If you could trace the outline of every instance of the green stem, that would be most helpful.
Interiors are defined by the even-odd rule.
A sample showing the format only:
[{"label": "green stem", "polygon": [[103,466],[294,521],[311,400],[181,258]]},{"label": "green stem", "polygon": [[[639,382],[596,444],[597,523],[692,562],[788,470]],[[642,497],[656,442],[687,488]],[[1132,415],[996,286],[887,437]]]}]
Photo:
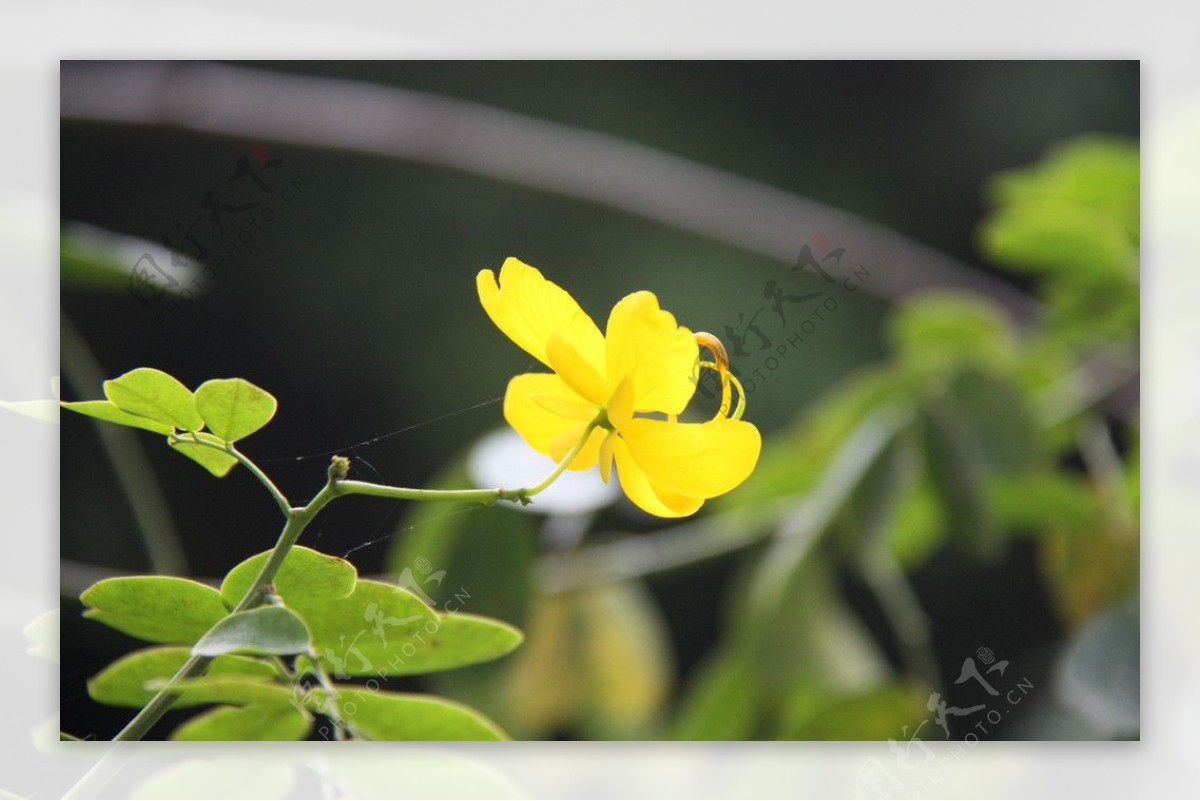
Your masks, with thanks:
[{"label": "green stem", "polygon": [[332,500],[337,496],[338,475],[344,475],[344,471],[338,468],[339,464],[346,461],[340,457],[335,457],[334,462],[330,469],[329,480],[317,495],[304,507],[289,509],[288,519],[273,550],[256,577],[250,588],[231,613],[237,613],[257,606],[292,547],[315,516]]},{"label": "green stem", "polygon": [[[219,444],[202,440],[197,436],[197,432],[188,432],[187,442],[227,453],[235,458],[265,487],[275,500],[285,516],[289,514],[292,508],[286,496],[279,489],[253,461],[237,450],[233,443],[229,442]],[[184,436],[173,436],[172,441],[184,441]]]},{"label": "green stem", "polygon": [[481,489],[439,490],[405,488],[359,481],[347,481],[339,484],[338,490],[339,494],[354,494],[402,500],[426,500],[479,502],[486,504],[501,500],[521,501],[521,494],[526,490]]},{"label": "green stem", "polygon": [[275,668],[279,676],[289,681],[293,681],[297,679],[297,675],[280,656],[270,656],[269,660]]},{"label": "green stem", "polygon": [[328,711],[324,713],[332,722],[334,726],[335,739],[341,741],[350,739],[346,722],[341,713],[340,702],[340,696],[336,685],[330,677],[316,654],[310,654],[311,669],[325,693],[328,706]]},{"label": "green stem", "polygon": [[532,498],[546,489],[561,475],[584,448],[592,433],[600,424],[594,420],[587,428],[578,442],[543,480],[530,487],[514,489],[485,489],[437,490],[404,488],[358,481],[338,481],[335,492],[340,495],[355,494],[395,499],[410,500],[463,501],[490,504],[500,500],[505,500],[527,504]]},{"label": "green stem", "polygon": [[[236,614],[258,605],[288,553],[306,527],[323,507],[336,497],[335,485],[347,473],[349,462],[343,457],[335,457],[329,469],[327,483],[305,507],[288,509],[286,523],[268,559],[243,597],[230,614]],[[171,679],[114,739],[118,741],[133,741],[143,738],[171,707],[179,697],[171,688],[176,682],[203,675],[213,659],[192,655]]]},{"label": "green stem", "polygon": [[[562,474],[585,446],[592,433],[600,424],[598,419],[590,424],[576,444],[541,482],[531,487],[512,490],[429,490],[411,489],[344,480],[349,470],[349,460],[344,457],[334,457],[328,471],[327,483],[309,503],[302,507],[290,507],[283,495],[258,467],[229,444],[222,446],[206,443],[194,436],[189,441],[226,451],[248,467],[279,503],[286,517],[286,522],[272,551],[250,587],[230,614],[235,614],[258,606],[292,547],[315,516],[333,499],[344,494],[359,494],[401,499],[426,500],[462,500],[492,503],[498,500],[508,500],[525,504],[534,496],[543,491]],[[191,656],[171,679],[114,739],[119,741],[140,740],[159,721],[180,696],[171,689],[176,682],[202,675],[213,659],[207,657]]]},{"label": "green stem", "polygon": [[887,544],[881,543],[869,549],[860,560],[862,575],[875,596],[897,639],[902,662],[910,673],[924,681],[930,689],[944,692],[941,675],[934,654],[930,622],[906,575]]},{"label": "green stem", "polygon": [[135,717],[114,737],[114,741],[134,741],[142,739],[172,706],[180,696],[169,689],[177,682],[202,675],[212,661],[212,657],[204,657],[192,655],[169,681]]},{"label": "green stem", "polygon": [[232,443],[228,443],[225,450],[232,455],[256,477],[271,494],[285,515],[289,513],[292,507],[286,496],[255,463],[236,449]]}]

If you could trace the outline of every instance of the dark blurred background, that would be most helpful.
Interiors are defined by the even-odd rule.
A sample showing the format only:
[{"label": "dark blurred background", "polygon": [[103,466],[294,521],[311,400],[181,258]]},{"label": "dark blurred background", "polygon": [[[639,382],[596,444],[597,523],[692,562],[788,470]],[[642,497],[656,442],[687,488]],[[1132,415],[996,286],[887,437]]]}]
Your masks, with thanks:
[{"label": "dark blurred background", "polygon": [[[208,135],[152,125],[125,125],[63,119],[61,131],[61,218],[156,242],[181,242],[196,217],[223,202],[230,249],[196,299],[166,314],[163,304],[146,307],[122,285],[104,293],[63,284],[62,309],[108,378],[140,366],[158,366],[193,387],[210,377],[243,376],[275,394],[281,407],[273,423],[243,445],[292,498],[305,498],[319,488],[327,458],[329,450],[356,454],[356,476],[421,487],[481,435],[503,425],[499,402],[467,409],[500,397],[509,376],[530,368],[530,360],[494,329],[477,302],[473,275],[517,255],[569,290],[601,325],[610,305],[633,289],[651,288],[685,326],[718,332],[741,311],[758,308],[765,281],[792,279],[786,265],[604,207],[440,167],[289,144]],[[1139,72],[1137,62],[424,62],[362,63],[244,63],[251,69],[361,81],[459,98],[626,139],[819,201],[872,220],[1024,289],[1032,285],[987,266],[975,245],[987,176],[1038,160],[1052,144],[1082,133],[1139,134]],[[950,556],[929,561],[913,580],[935,622],[936,643],[947,673],[978,647],[980,621],[995,651],[1036,655],[1060,634],[1038,580],[1031,547],[1018,543],[999,564],[976,569]],[[239,470],[220,481],[139,433],[166,494],[192,576],[219,577],[239,560],[270,547],[279,529],[278,510],[251,477]],[[64,414],[61,443],[61,554],[72,563],[130,573],[151,570],[129,507],[88,419]],[[753,393],[747,415],[769,437],[835,381],[885,353],[879,332],[886,301],[861,292],[850,298],[790,362]],[[681,685],[715,643],[734,559],[719,559],[688,573],[657,576],[648,583],[667,621]],[[80,617],[68,591],[62,608],[62,728],[79,736],[109,737],[129,716],[90,701],[83,682],[135,643]],[[405,511],[399,504],[363,499],[334,505],[306,536],[305,544],[337,555],[390,533]],[[236,239],[259,209],[235,209],[260,197],[247,175],[230,182],[245,157],[253,170],[279,159],[262,180],[294,188],[290,201],[272,196],[273,220]],[[603,513],[610,526],[644,532],[658,524],[619,506]],[[879,627],[879,614],[849,575],[842,590],[868,625]],[[350,556],[364,575],[382,571],[389,541]],[[74,386],[64,377],[64,400],[100,397],[100,386]],[[63,63],[63,86],[95,66]],[[804,220],[797,220],[797,253],[812,235]],[[1024,662],[1033,676],[1048,663],[1030,655]],[[349,447],[403,429],[378,443]]]}]

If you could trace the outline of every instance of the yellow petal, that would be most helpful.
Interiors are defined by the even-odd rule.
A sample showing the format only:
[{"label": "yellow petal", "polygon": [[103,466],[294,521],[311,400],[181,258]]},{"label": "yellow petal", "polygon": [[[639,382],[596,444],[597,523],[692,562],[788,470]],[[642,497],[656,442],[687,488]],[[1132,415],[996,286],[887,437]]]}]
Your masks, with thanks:
[{"label": "yellow petal", "polygon": [[566,398],[550,395],[534,395],[530,398],[545,410],[564,418],[585,422],[589,422],[597,417],[598,409],[594,404],[589,403],[576,395],[572,398]]},{"label": "yellow petal", "polygon": [[582,404],[582,399],[556,375],[544,373],[528,373],[513,377],[508,385],[504,401],[504,418],[537,452],[553,457],[553,447],[556,441],[566,433],[577,430],[581,433],[586,421],[582,422],[577,418],[560,415],[546,408],[546,399],[553,398],[564,404]]},{"label": "yellow petal", "polygon": [[699,424],[686,424],[639,418],[635,418],[622,425],[620,432],[638,466],[646,472],[655,487],[690,497],[712,498],[730,491],[744,481],[755,468],[761,448],[761,437],[756,427],[749,423],[722,418]]},{"label": "yellow petal", "polygon": [[634,395],[633,382],[631,378],[627,377],[621,381],[608,399],[606,406],[606,411],[610,425],[617,429],[622,426],[633,417],[634,409]]},{"label": "yellow petal", "polygon": [[619,436],[614,438],[613,452],[615,459],[619,481],[625,493],[633,503],[646,512],[661,517],[682,517],[692,514],[702,506],[703,498],[690,498],[655,487],[648,476],[638,465],[632,456],[626,443]]},{"label": "yellow petal", "polygon": [[658,300],[652,292],[640,291],[627,296],[617,303],[609,317],[606,330],[606,362],[609,387],[614,388],[624,377],[632,377],[635,390],[635,411],[657,411],[673,414],[681,413],[695,392],[699,351],[692,332],[678,325],[672,314],[659,308]]},{"label": "yellow petal", "polygon": [[[609,425],[614,428],[633,418],[633,386],[631,378],[627,377],[621,381],[608,400],[606,409]],[[619,440],[619,434],[613,429],[605,439],[602,444],[598,455],[601,477],[604,483],[608,483],[611,477],[615,443]]]},{"label": "yellow petal", "polygon": [[502,266],[498,282],[492,270],[481,270],[477,276],[477,288],[482,306],[497,327],[515,343],[544,364],[550,366],[547,349],[550,338],[556,331],[570,341],[584,359],[601,375],[604,369],[604,340],[597,326],[565,290],[544,278],[539,271],[515,258],[509,257]]},{"label": "yellow petal", "polygon": [[619,435],[614,431],[608,433],[601,444],[598,455],[600,473],[603,482],[606,484],[610,481],[612,468],[614,447]]},{"label": "yellow petal", "polygon": [[[584,446],[568,465],[568,469],[575,470],[586,470],[596,466],[601,446],[608,432],[599,428],[594,428]],[[556,461],[561,461],[577,444],[590,423],[580,424],[559,436],[552,444],[549,455]]]},{"label": "yellow petal", "polygon": [[550,336],[547,348],[548,364],[577,394],[597,407],[605,403],[608,397],[603,376],[582,355],[572,342],[561,334],[555,333]]}]

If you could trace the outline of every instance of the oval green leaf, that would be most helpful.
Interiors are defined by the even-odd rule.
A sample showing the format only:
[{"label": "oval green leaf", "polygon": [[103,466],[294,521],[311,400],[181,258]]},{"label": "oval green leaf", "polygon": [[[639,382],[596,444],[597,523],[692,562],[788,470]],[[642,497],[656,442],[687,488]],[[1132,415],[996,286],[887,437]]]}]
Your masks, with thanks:
[{"label": "oval green leaf", "polygon": [[[114,706],[141,707],[150,701],[156,691],[147,688],[148,684],[165,681],[171,678],[191,656],[187,647],[163,647],[159,646],[135,651],[115,661],[94,677],[87,684],[89,695],[98,702]],[[247,656],[225,655],[216,658],[209,666],[208,675],[213,678],[237,675],[258,679],[269,679],[275,675],[275,669],[267,663]]]},{"label": "oval green leaf", "polygon": [[138,368],[117,378],[104,382],[104,393],[111,402],[127,413],[151,419],[184,430],[198,430],[203,427],[204,421],[196,409],[193,393],[175,378],[164,372],[153,368]]},{"label": "oval green leaf", "polygon": [[1136,251],[1120,221],[1104,213],[1073,203],[1054,200],[1038,199],[1013,204],[995,211],[981,230],[981,247],[989,257],[1012,267],[1033,272],[1052,273],[1076,282],[1102,280],[1136,271]]},{"label": "oval green leaf", "polygon": [[274,704],[256,703],[244,707],[230,706],[220,706],[197,716],[177,727],[170,736],[170,740],[193,741],[289,741],[304,740],[311,727],[311,720],[292,704]]},{"label": "oval green leaf", "polygon": [[90,401],[68,402],[61,403],[62,407],[72,411],[105,421],[133,427],[140,428],[162,434],[171,434],[174,430],[171,426],[160,421],[137,415],[124,411],[108,400],[94,400]]},{"label": "oval green leaf", "polygon": [[201,385],[195,392],[195,406],[211,432],[228,442],[239,440],[257,431],[273,418],[277,408],[277,400],[270,394],[242,378],[210,380]]},{"label": "oval green leaf", "polygon": [[515,650],[524,641],[522,632],[509,624],[490,618],[464,613],[439,614],[438,628],[431,630],[427,627],[424,643],[416,643],[416,654],[404,655],[405,663],[400,674],[423,673],[452,669],[497,659]]},{"label": "oval green leaf", "polygon": [[[237,459],[225,451],[194,442],[170,437],[167,442],[175,450],[196,462],[218,478],[223,477],[237,464]],[[213,445],[224,446],[224,442],[211,434],[200,432],[188,437],[194,436],[202,441]]]},{"label": "oval green leaf", "polygon": [[309,632],[301,618],[285,607],[267,606],[233,614],[223,619],[203,636],[193,647],[192,654],[200,656],[215,656],[235,652],[280,655],[303,653],[308,651],[311,644]]},{"label": "oval green leaf", "polygon": [[955,364],[987,365],[1002,368],[1013,363],[1017,352],[1017,336],[999,305],[964,292],[943,290],[925,293],[899,306],[888,321],[889,339],[900,357],[915,366],[943,367]]},{"label": "oval green leaf", "polygon": [[377,581],[359,580],[349,596],[342,598],[291,597],[288,602],[303,618],[312,634],[315,652],[326,666],[336,675],[377,675],[394,658],[398,660],[400,651],[423,635],[426,626],[437,628],[437,615],[412,593],[397,586]]},{"label": "oval green leaf", "polygon": [[1134,140],[1104,135],[1085,135],[1054,145],[1040,162],[1030,166],[998,173],[989,182],[989,198],[999,206],[1048,199],[1077,204],[1106,214],[1121,223],[1131,241],[1138,242],[1140,227],[1140,164],[1138,143]]},{"label": "oval green leaf", "polygon": [[228,614],[219,592],[212,588],[191,580],[166,576],[130,576],[103,580],[84,591],[80,598],[87,607],[84,616],[98,621],[134,637],[151,642],[171,644],[191,644]]},{"label": "oval green leaf", "polygon": [[409,675],[450,669],[492,660],[509,653],[521,643],[523,636],[519,630],[500,621],[463,613],[437,614],[408,590],[380,582],[359,580],[350,596],[340,599],[306,599],[289,601],[307,622],[312,633],[315,652],[328,669],[337,676],[375,676]]},{"label": "oval green leaf", "polygon": [[[291,605],[308,600],[345,598],[353,592],[358,573],[351,562],[301,546],[293,546],[278,571],[273,582],[276,593]],[[221,585],[220,593],[226,605],[231,608],[241,601],[272,552],[268,551],[253,556],[234,567],[226,576]]]},{"label": "oval green leaf", "polygon": [[406,633],[389,633],[381,639],[368,626],[349,648],[348,642],[326,643],[317,651],[323,662],[338,676],[395,676],[423,674],[454,669],[490,661],[506,655],[519,646],[523,640],[522,632],[500,621],[464,613],[440,614],[436,619]]},{"label": "oval green leaf", "polygon": [[458,740],[504,740],[508,738],[496,724],[469,707],[439,697],[377,691],[358,693],[341,705],[341,717],[358,735],[377,740],[410,740],[433,741]]},{"label": "oval green leaf", "polygon": [[[227,674],[223,675],[209,675],[194,679],[181,680],[171,684],[171,691],[179,696],[182,702],[191,704],[210,703],[244,706],[253,704],[288,705],[306,708],[306,699],[304,693],[293,686],[276,680],[240,675]],[[167,684],[166,679],[149,682],[149,689],[159,689]],[[310,705],[318,706],[323,699],[318,691]]]}]

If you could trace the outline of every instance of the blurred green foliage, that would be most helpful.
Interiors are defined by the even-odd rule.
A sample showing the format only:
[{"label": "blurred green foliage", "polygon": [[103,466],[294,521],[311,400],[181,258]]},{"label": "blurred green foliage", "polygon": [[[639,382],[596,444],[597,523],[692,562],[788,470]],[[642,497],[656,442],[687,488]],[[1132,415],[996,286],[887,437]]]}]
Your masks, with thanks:
[{"label": "blurred green foliage", "polygon": [[[915,296],[890,311],[885,324],[889,358],[851,373],[770,438],[757,471],[738,491],[712,502],[711,529],[750,530],[735,578],[724,593],[726,612],[714,649],[683,681],[673,675],[670,635],[644,577],[622,581],[599,575],[572,588],[538,591],[535,551],[538,519],[510,509],[457,517],[418,508],[402,521],[389,566],[398,572],[424,554],[476,591],[485,612],[526,621],[529,641],[519,653],[489,665],[434,677],[438,691],[471,700],[520,737],[668,737],[688,739],[906,739],[935,718],[934,694],[963,697],[958,665],[973,652],[939,660],[932,625],[912,587],[912,577],[938,560],[995,566],[1025,542],[1034,545],[1045,593],[1071,643],[1101,614],[1137,599],[1137,409],[1119,405],[1118,388],[1136,380],[1138,167],[1136,143],[1087,138],[1055,147],[1039,164],[998,175],[987,189],[993,208],[980,226],[979,240],[998,265],[1035,274],[1043,309],[1023,328],[987,297],[939,291]],[[1067,680],[1071,692],[1047,691],[1043,704],[1066,706],[1059,714],[1112,719],[1071,705],[1119,691],[1122,726],[1083,728],[1077,736],[1127,736],[1137,686],[1109,680],[1129,670],[1128,648],[1091,653],[1087,676]],[[845,581],[864,586],[884,621],[871,627],[847,601]],[[624,537],[655,542],[670,534],[624,534],[582,548],[581,558]],[[1099,379],[1084,367],[1098,354],[1111,357],[1101,364]],[[1076,688],[1099,677],[1109,683],[1095,693]],[[450,486],[467,476],[456,467],[440,482]],[[924,738],[943,736],[931,725]]]}]

